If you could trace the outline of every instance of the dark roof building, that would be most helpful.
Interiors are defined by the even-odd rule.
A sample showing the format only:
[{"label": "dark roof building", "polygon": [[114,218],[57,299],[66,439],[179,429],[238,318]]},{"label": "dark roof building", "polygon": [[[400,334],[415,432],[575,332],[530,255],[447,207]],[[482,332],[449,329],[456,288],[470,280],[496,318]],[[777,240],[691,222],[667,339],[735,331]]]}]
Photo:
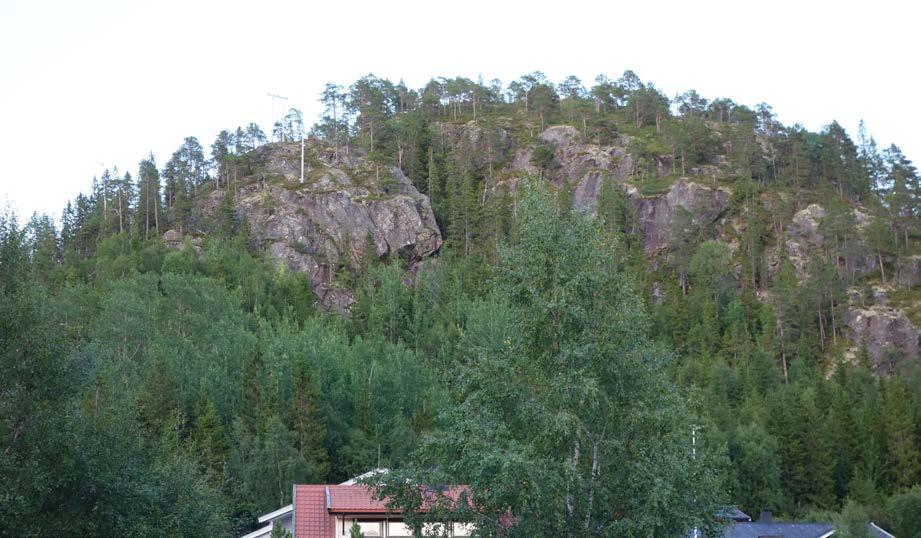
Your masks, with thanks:
[{"label": "dark roof building", "polygon": [[[736,521],[725,530],[724,538],[826,538],[833,537],[835,533],[834,526],[830,523],[792,522],[774,522],[770,512],[763,512],[758,521],[752,522]],[[867,525],[868,534],[873,538],[896,538],[891,534],[885,531],[872,522]]]}]

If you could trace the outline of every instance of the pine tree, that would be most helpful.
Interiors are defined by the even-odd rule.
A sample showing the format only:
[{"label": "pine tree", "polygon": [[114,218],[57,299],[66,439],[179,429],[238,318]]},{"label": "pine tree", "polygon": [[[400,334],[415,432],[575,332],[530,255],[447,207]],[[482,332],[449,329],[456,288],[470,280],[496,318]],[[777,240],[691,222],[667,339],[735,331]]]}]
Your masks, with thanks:
[{"label": "pine tree", "polygon": [[148,158],[140,162],[139,167],[137,194],[137,210],[135,220],[140,235],[146,240],[150,238],[152,231],[155,236],[160,236],[161,200],[161,194],[160,175],[155,163],[154,157],[151,153]]},{"label": "pine tree", "polygon": [[174,201],[171,210],[171,221],[174,226],[178,227],[180,234],[182,234],[191,212],[192,203],[191,198],[191,193],[187,192],[187,188],[184,179],[180,178],[178,183]]}]

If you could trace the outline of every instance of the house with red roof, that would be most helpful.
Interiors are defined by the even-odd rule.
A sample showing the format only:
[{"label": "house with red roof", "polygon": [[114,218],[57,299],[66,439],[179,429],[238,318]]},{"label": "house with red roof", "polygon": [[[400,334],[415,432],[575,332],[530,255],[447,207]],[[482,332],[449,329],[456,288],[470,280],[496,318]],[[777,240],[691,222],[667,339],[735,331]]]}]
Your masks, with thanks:
[{"label": "house with red roof", "polygon": [[[376,499],[368,486],[357,482],[361,479],[386,470],[376,470],[341,484],[294,484],[292,504],[260,517],[259,523],[265,525],[241,538],[266,538],[270,536],[273,526],[277,524],[292,533],[294,538],[332,538],[349,537],[353,525],[357,524],[365,537],[375,537],[408,538],[413,536],[412,529],[404,523],[400,513],[388,510],[386,502]],[[453,523],[450,530],[453,537],[465,537],[471,535],[474,528],[469,524]],[[443,491],[446,496],[456,499],[469,488],[465,486],[452,486]]]}]

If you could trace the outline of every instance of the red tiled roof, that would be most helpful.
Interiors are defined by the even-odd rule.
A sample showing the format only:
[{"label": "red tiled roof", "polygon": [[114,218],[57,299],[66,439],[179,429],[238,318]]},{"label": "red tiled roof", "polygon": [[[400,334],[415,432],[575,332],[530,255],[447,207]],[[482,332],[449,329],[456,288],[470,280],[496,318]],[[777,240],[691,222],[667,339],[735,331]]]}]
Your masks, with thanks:
[{"label": "red tiled roof", "polygon": [[334,538],[334,520],[328,513],[326,506],[326,485],[296,485],[294,493],[294,512],[295,516],[294,527],[294,535],[299,538]]},{"label": "red tiled roof", "polygon": [[328,488],[330,495],[330,499],[329,512],[335,513],[376,512],[384,512],[387,510],[385,502],[373,498],[373,494],[371,490],[365,486],[361,485],[330,485]]},{"label": "red tiled roof", "polygon": [[[294,493],[295,538],[312,538],[333,537],[335,530],[335,514],[377,514],[387,512],[386,501],[374,500],[372,491],[366,485],[296,485]],[[470,490],[468,486],[451,486],[444,493],[446,497],[457,500],[462,492]]]}]

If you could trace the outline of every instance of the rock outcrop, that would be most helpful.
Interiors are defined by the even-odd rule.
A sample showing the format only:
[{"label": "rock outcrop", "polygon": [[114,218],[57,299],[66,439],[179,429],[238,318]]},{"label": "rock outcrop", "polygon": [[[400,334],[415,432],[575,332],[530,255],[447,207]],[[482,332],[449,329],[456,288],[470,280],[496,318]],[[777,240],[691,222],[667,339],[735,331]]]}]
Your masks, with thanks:
[{"label": "rock outcrop", "polygon": [[901,369],[902,365],[909,361],[916,361],[919,356],[919,331],[900,309],[876,305],[868,308],[853,307],[847,310],[845,317],[852,342],[857,350],[865,346],[875,370],[882,374],[891,374]]},{"label": "rock outcrop", "polygon": [[905,288],[912,288],[921,284],[921,256],[915,255],[899,259],[897,266],[897,281],[899,286]]},{"label": "rock outcrop", "polygon": [[[357,161],[350,166],[332,164],[317,156],[318,147],[311,148],[310,167],[303,184],[299,183],[300,165],[298,144],[274,144],[261,148],[263,168],[237,189],[235,207],[238,218],[247,220],[254,246],[265,250],[276,262],[307,275],[321,305],[328,309],[346,312],[352,301],[351,292],[337,285],[333,277],[344,266],[356,267],[366,254],[378,257],[400,256],[413,264],[436,252],[442,244],[442,238],[427,197],[419,193],[400,169],[387,167],[375,168],[368,163]],[[198,205],[198,213],[213,216],[224,192],[218,189]],[[366,244],[374,251],[365,252]]]},{"label": "rock outcrop", "polygon": [[[723,188],[713,188],[684,178],[677,181],[664,192],[653,195],[644,195],[630,183],[635,163],[633,157],[627,150],[629,139],[623,136],[615,145],[601,146],[584,142],[581,133],[572,126],[554,126],[546,129],[540,136],[541,140],[553,146],[555,158],[560,167],[553,174],[556,181],[572,189],[573,209],[594,214],[604,180],[615,181],[624,187],[628,204],[641,237],[644,250],[652,255],[667,246],[669,236],[678,208],[685,208],[696,222],[715,222],[723,215],[728,204],[730,192]],[[539,171],[531,162],[533,151],[523,147],[516,152],[512,168],[537,177]]]},{"label": "rock outcrop", "polygon": [[[786,229],[785,247],[787,256],[791,262],[799,279],[807,278],[811,257],[818,252],[824,252],[826,239],[821,228],[822,221],[827,215],[826,208],[817,204],[811,204],[795,214]],[[855,245],[851,244],[849,258],[845,260],[843,252],[838,251],[842,257],[839,261],[857,276],[863,276],[878,269],[877,259],[865,246],[861,240]],[[854,208],[853,215],[858,234],[869,224],[870,216]],[[779,261],[775,250],[771,265],[773,271],[778,267]]]},{"label": "rock outcrop", "polygon": [[722,188],[713,188],[682,179],[674,183],[664,194],[643,197],[634,186],[627,186],[627,200],[638,225],[644,251],[651,255],[667,247],[679,208],[687,210],[694,224],[713,223],[720,219],[726,210],[730,192]]},{"label": "rock outcrop", "polygon": [[[573,189],[573,208],[582,211],[594,212],[600,192],[602,180],[606,178],[617,181],[623,181],[630,177],[634,165],[632,157],[626,152],[625,144],[605,146],[584,143],[578,130],[570,126],[552,126],[541,133],[540,139],[554,147],[555,158],[560,167],[554,174],[558,181],[567,183],[569,188]],[[523,171],[533,176],[538,176],[538,170],[531,162],[533,151],[529,148],[522,148],[517,151],[512,165],[513,169]]]}]

